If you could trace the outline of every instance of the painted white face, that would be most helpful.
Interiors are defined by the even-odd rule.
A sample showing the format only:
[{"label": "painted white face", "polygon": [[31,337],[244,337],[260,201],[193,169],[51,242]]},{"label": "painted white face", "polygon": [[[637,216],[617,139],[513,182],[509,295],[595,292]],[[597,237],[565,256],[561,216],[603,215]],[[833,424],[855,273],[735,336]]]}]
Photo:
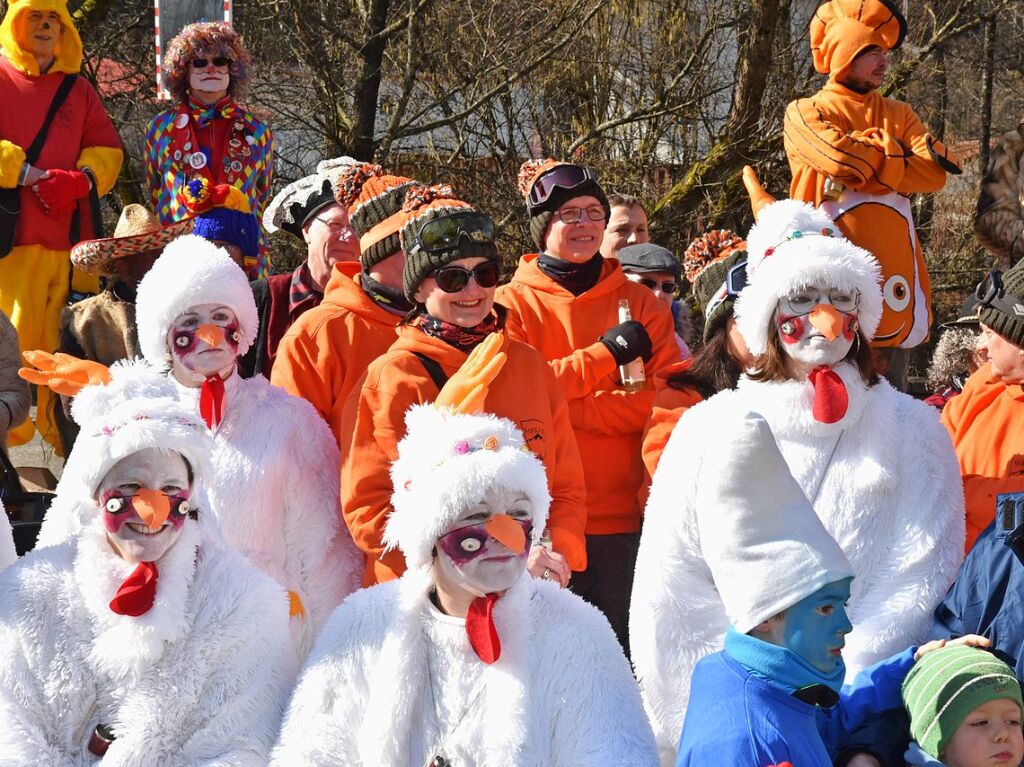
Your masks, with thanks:
[{"label": "painted white face", "polygon": [[217,94],[227,91],[230,83],[230,60],[221,54],[205,52],[196,56],[189,64],[189,81],[190,89],[194,91]]},{"label": "painted white face", "polygon": [[775,314],[776,328],[785,353],[796,362],[806,366],[832,366],[844,359],[849,352],[856,338],[859,326],[857,315],[860,294],[825,286],[810,286],[799,290],[794,290],[778,302]]},{"label": "painted white face", "polygon": [[458,589],[476,596],[503,592],[512,586],[525,572],[530,544],[530,523],[533,506],[525,494],[498,487],[487,490],[481,502],[465,510],[458,521],[451,525],[438,540],[434,569],[435,578],[450,589]]},{"label": "painted white face", "polygon": [[109,470],[98,486],[95,500],[99,506],[107,536],[113,548],[125,561],[133,563],[158,561],[180,537],[187,519],[181,512],[186,510],[190,490],[187,463],[180,454],[147,448],[122,459]]},{"label": "painted white face", "polygon": [[191,307],[185,314],[178,317],[168,332],[167,342],[172,358],[172,370],[180,380],[189,380],[198,377],[206,378],[230,368],[236,360],[240,338],[239,326],[234,310],[219,304],[203,304]]}]

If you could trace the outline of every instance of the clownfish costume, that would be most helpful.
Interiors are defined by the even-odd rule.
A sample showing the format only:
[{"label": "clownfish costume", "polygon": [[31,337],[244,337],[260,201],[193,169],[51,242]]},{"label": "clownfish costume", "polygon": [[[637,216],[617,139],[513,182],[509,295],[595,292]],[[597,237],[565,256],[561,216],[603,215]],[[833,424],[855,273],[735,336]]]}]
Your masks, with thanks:
[{"label": "clownfish costume", "polygon": [[844,84],[855,59],[873,46],[887,52],[900,47],[907,24],[891,0],[828,0],[817,9],[810,24],[810,40],[815,70],[830,77],[818,94],[789,103],[784,120],[784,144],[793,177],[789,196],[821,206],[850,240],[873,254],[882,267],[884,311],[873,341],[874,346],[912,348],[927,340],[931,318],[930,280],[913,220],[909,194],[935,192],[944,186],[947,173],[960,174],[959,163],[942,143],[932,136],[908,104],[881,96],[877,89],[863,92]]}]

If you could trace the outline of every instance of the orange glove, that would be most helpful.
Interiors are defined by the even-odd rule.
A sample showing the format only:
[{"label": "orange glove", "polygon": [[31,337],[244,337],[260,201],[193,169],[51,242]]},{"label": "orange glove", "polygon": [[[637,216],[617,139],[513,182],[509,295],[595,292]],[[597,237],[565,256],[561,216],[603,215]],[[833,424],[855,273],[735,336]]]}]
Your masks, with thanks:
[{"label": "orange glove", "polygon": [[458,371],[452,376],[441,390],[434,403],[437,407],[447,406],[460,413],[473,414],[481,411],[490,384],[499,373],[507,360],[507,355],[500,350],[503,343],[503,336],[498,333],[490,333],[469,355]]},{"label": "orange glove", "polygon": [[62,353],[51,354],[40,350],[23,352],[23,357],[32,367],[24,367],[19,369],[18,373],[21,378],[33,384],[49,387],[55,394],[71,397],[75,396],[87,385],[99,384],[106,385],[111,380],[108,368],[100,363],[81,359]]}]

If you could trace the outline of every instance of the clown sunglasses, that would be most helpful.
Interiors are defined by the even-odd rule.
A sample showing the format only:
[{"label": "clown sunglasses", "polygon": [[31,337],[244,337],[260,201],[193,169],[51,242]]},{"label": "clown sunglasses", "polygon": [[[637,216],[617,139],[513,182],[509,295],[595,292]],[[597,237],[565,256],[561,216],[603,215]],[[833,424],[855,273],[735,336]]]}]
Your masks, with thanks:
[{"label": "clown sunglasses", "polygon": [[435,253],[456,250],[464,237],[472,243],[493,244],[495,237],[495,227],[490,217],[482,213],[471,211],[464,211],[432,219],[421,227],[417,235],[418,244],[421,250],[430,253]]},{"label": "clown sunglasses", "polygon": [[211,59],[207,58],[196,58],[192,60],[192,66],[196,69],[206,69],[212,61],[213,65],[217,67],[225,67],[230,65],[233,61],[229,57],[223,56],[216,56]]},{"label": "clown sunglasses", "polygon": [[531,212],[544,205],[557,188],[572,189],[584,183],[596,180],[592,173],[586,167],[570,164],[563,164],[555,167],[541,175],[532,185],[528,194],[528,206]]},{"label": "clown sunglasses", "polygon": [[975,296],[981,307],[992,308],[1012,316],[1018,316],[1022,308],[1020,303],[1006,296],[1002,279],[1002,272],[998,270],[991,270],[975,289]]},{"label": "clown sunglasses", "polygon": [[849,291],[833,288],[824,293],[815,288],[806,288],[795,291],[781,300],[782,308],[788,313],[794,316],[809,314],[815,307],[824,301],[831,304],[838,312],[853,313],[859,305],[860,297],[860,291]]},{"label": "clown sunglasses", "polygon": [[439,288],[446,293],[456,293],[466,288],[472,276],[481,288],[491,288],[496,286],[500,277],[500,265],[495,261],[485,261],[470,269],[454,265],[441,267],[434,271],[433,276]]}]

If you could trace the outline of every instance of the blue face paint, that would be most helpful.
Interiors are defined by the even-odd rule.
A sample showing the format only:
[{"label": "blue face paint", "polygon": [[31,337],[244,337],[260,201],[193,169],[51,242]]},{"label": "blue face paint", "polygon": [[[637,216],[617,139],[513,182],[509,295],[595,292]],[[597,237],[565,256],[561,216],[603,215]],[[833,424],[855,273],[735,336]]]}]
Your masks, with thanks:
[{"label": "blue face paint", "polygon": [[853,629],[844,607],[850,596],[851,577],[826,585],[810,596],[796,603],[785,612],[782,636],[784,646],[801,657],[819,671],[828,674],[835,670],[840,659],[840,651],[845,643],[845,635]]}]

